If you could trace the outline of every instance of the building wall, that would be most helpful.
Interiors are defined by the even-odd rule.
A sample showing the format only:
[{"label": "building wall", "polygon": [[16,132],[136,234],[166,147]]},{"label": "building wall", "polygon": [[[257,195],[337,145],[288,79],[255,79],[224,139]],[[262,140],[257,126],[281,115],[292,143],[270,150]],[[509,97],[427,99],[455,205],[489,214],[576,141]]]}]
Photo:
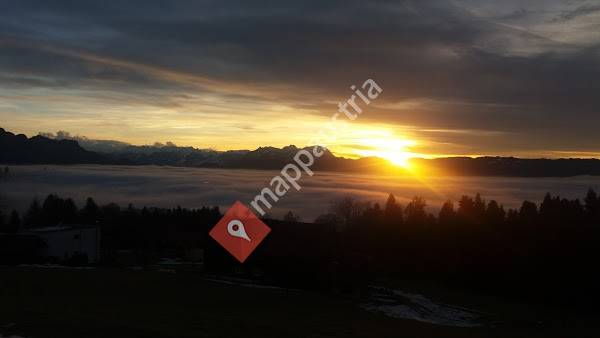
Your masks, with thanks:
[{"label": "building wall", "polygon": [[100,257],[100,228],[83,228],[81,229],[66,229],[58,231],[44,232],[36,232],[36,235],[43,239],[47,245],[46,255],[51,257],[55,257],[62,260],[70,258],[73,254],[78,253],[87,254],[89,263],[94,263],[98,261]]}]

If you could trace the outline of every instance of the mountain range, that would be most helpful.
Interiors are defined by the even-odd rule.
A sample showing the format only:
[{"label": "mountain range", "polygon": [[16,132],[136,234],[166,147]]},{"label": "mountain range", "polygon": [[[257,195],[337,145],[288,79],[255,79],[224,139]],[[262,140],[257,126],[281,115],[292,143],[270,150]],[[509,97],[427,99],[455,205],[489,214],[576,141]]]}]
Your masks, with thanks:
[{"label": "mountain range", "polygon": [[13,164],[67,164],[90,163],[106,163],[107,159],[103,156],[94,152],[83,149],[76,141],[70,140],[55,140],[42,136],[36,136],[29,138],[22,134],[15,135],[0,128],[0,163]]},{"label": "mountain range", "polygon": [[[292,161],[293,157],[299,149],[292,145],[281,148],[269,147],[261,147],[255,150],[242,150],[220,151],[187,147],[179,147],[171,143],[148,146],[137,146],[118,141],[93,140],[79,136],[75,137],[63,132],[56,134],[42,134],[29,138],[21,133],[17,135],[0,128],[0,163],[7,164],[108,164],[131,165],[158,165],[192,167],[244,169],[266,169],[279,170]],[[470,176],[554,177],[561,177],[583,175],[600,175],[600,159],[522,159],[511,157],[449,157],[433,159],[412,159],[411,164],[418,168],[420,173]],[[326,150],[325,154],[316,160],[311,169],[318,170],[349,172],[408,174],[405,169],[393,167],[386,160],[375,157],[352,159],[338,157]]]}]

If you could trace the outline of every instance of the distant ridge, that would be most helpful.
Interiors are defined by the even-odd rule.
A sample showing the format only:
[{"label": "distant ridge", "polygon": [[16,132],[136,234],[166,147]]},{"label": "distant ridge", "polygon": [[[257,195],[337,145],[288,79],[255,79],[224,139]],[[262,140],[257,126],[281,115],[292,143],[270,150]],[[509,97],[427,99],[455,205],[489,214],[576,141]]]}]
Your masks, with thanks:
[{"label": "distant ridge", "polygon": [[90,163],[97,164],[105,163],[106,159],[102,155],[83,149],[76,141],[66,140],[52,140],[42,136],[36,136],[29,138],[22,134],[15,135],[0,128],[0,162],[8,164],[76,164]]},{"label": "distant ridge", "polygon": [[[261,147],[255,150],[244,150],[222,151],[189,147],[178,147],[172,144],[149,146],[135,146],[116,141],[100,141],[80,138],[84,144],[98,145],[104,142],[111,142],[111,147],[98,148],[106,151],[96,152],[84,149],[75,139],[57,139],[39,135],[29,138],[22,134],[16,135],[0,128],[0,163],[5,164],[108,164],[131,165],[154,165],[210,168],[279,170],[292,161],[293,157],[299,149],[294,144],[282,148],[268,147]],[[413,159],[412,163],[419,168],[419,173],[435,175],[528,177],[563,177],[585,175],[593,175],[600,176],[600,159],[522,159],[511,157],[452,157],[433,159]],[[404,169],[390,166],[388,161],[374,157],[351,159],[337,157],[326,150],[324,155],[318,159],[312,167],[313,170],[347,172],[407,174]]]},{"label": "distant ridge", "polygon": [[476,158],[462,157],[449,157],[451,158],[426,159],[413,159],[414,163],[433,173],[440,172],[450,175],[465,176],[493,176],[516,177],[565,177],[587,175],[592,175],[596,176],[600,175],[600,160],[596,159],[523,159],[511,157],[480,157]]}]

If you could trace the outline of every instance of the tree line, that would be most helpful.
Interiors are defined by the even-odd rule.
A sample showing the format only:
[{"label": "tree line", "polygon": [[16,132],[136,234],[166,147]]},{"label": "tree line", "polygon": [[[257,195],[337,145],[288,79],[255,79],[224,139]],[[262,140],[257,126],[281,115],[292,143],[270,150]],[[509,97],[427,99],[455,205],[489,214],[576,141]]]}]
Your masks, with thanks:
[{"label": "tree line", "polygon": [[[343,278],[364,280],[365,276],[410,279],[427,279],[500,293],[540,299],[550,297],[559,302],[585,302],[600,298],[596,285],[600,282],[597,266],[600,258],[600,196],[593,190],[589,190],[583,199],[568,199],[547,194],[540,204],[525,200],[517,209],[507,209],[495,200],[486,201],[480,195],[463,197],[456,203],[447,200],[435,215],[427,211],[427,203],[422,197],[415,197],[405,205],[398,203],[394,195],[390,195],[384,205],[347,198],[333,201],[329,212],[318,217],[313,224],[301,223],[299,217],[290,212],[283,221],[265,220],[274,230],[244,265],[247,269],[261,269],[290,282],[308,281],[307,277],[321,275],[332,270],[331,265],[343,262],[350,272]],[[100,206],[90,197],[80,209],[72,199],[49,195],[41,202],[36,199],[22,216],[16,211],[0,216],[0,227],[5,233],[38,226],[80,224],[96,224],[102,228],[102,241],[105,252],[127,249],[146,253],[155,258],[164,255],[179,255],[188,247],[206,248],[212,267],[235,266],[236,262],[208,237],[208,233],[223,215],[217,207],[205,207],[197,209],[178,208],[149,208],[121,207],[113,203]]]},{"label": "tree line", "polygon": [[383,207],[378,204],[360,202],[347,198],[333,203],[331,212],[318,218],[317,222],[334,225],[340,229],[340,240],[346,250],[355,250],[372,256],[373,270],[380,275],[412,279],[432,279],[500,293],[536,298],[552,297],[556,301],[585,303],[600,296],[597,286],[600,279],[597,268],[600,257],[600,196],[593,190],[589,190],[583,200],[562,198],[547,193],[540,205],[527,200],[517,209],[506,209],[495,200],[486,201],[479,195],[462,197],[456,204],[450,201],[445,202],[436,216],[426,211],[426,201],[418,196],[402,207],[391,194]]}]

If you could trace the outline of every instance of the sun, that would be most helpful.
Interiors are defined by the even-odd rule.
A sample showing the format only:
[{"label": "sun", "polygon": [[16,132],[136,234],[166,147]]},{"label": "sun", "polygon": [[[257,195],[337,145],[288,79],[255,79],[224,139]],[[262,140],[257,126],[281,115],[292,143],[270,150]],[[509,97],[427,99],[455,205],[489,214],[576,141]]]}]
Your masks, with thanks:
[{"label": "sun", "polygon": [[409,159],[412,157],[410,153],[404,152],[383,152],[385,153],[381,153],[379,157],[382,157],[387,160],[396,165],[401,167],[408,168],[409,166]]},{"label": "sun", "polygon": [[360,144],[366,148],[358,151],[361,156],[376,156],[387,160],[397,166],[408,169],[410,166],[410,159],[416,155],[408,149],[416,144],[416,141],[407,139],[389,138],[369,138],[360,140]]}]

